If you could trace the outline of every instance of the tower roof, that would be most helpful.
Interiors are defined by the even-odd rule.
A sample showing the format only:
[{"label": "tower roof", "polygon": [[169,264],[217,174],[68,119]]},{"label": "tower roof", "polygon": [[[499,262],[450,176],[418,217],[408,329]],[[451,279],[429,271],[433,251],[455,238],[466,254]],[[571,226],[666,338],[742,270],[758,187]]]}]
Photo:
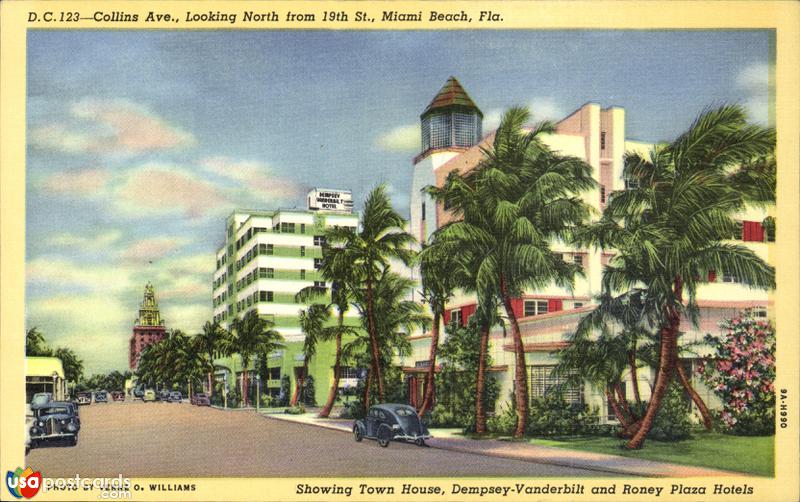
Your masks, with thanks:
[{"label": "tower roof", "polygon": [[424,116],[434,110],[444,109],[453,107],[470,109],[476,112],[482,117],[483,115],[480,109],[478,108],[459,82],[455,77],[450,76],[446,82],[424,111],[421,116]]}]

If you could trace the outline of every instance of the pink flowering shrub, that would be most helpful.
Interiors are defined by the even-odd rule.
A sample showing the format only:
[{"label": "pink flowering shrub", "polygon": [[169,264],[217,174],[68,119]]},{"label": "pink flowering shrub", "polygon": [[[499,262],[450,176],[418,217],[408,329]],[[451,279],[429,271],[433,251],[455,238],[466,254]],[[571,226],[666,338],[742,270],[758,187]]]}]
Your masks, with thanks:
[{"label": "pink flowering shrub", "polygon": [[721,321],[719,325],[727,332],[722,336],[706,335],[705,340],[716,351],[713,356],[702,361],[698,368],[698,373],[705,384],[719,396],[723,403],[723,410],[719,416],[725,429],[734,434],[743,435],[760,435],[775,434],[775,394],[774,390],[775,368],[775,331],[767,320],[758,320],[749,316],[742,315],[734,319]]}]

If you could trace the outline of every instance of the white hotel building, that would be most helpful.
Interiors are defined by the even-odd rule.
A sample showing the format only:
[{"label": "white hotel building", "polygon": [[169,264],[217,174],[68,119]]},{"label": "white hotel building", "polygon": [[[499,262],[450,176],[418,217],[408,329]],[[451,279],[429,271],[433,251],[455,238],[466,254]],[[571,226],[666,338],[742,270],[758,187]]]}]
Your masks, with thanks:
[{"label": "white hotel building", "polygon": [[[422,242],[449,219],[451,215],[420,190],[429,185],[442,186],[448,174],[454,170],[467,171],[475,167],[482,158],[481,146],[490,146],[495,132],[482,135],[482,113],[456,79],[451,77],[421,115],[422,135],[422,151],[414,160],[411,200],[411,233]],[[572,292],[554,286],[528,292],[512,302],[522,330],[531,397],[541,395],[549,388],[560,383],[549,374],[556,361],[553,351],[565,346],[567,337],[581,317],[592,309],[594,297],[600,293],[602,269],[613,254],[612,250],[579,249],[558,244],[554,247],[564,258],[584,266],[585,277],[577,279]],[[595,103],[587,103],[556,123],[557,132],[544,138],[545,143],[556,151],[579,158],[591,165],[599,188],[584,195],[584,199],[599,213],[604,209],[608,193],[627,188],[623,173],[623,155],[630,151],[647,154],[653,145],[630,139],[626,136],[625,109],[616,106],[604,107]],[[766,315],[766,308],[770,302],[767,292],[750,289],[738,283],[738,279],[721,271],[698,289],[701,323],[696,329],[687,318],[682,324],[685,342],[701,340],[705,334],[718,332],[717,322],[746,309],[753,309],[760,315]],[[493,373],[501,383],[500,401],[506,398],[512,390],[514,370],[513,343],[501,328],[495,328],[491,335],[490,349],[494,364]],[[414,353],[402,360],[412,401],[422,393],[422,373],[428,365],[430,333],[412,336]],[[761,223],[767,214],[758,208],[741,214],[743,241],[764,259],[768,259],[774,245],[766,240]],[[475,311],[475,297],[460,295],[447,305],[444,322],[454,321],[464,324]],[[580,399],[600,409],[601,416],[614,419],[604,397],[586,384],[583,389],[574,389],[569,395],[571,399]],[[638,375],[644,400],[649,398],[649,390],[655,375],[641,369]],[[695,380],[700,395],[712,405],[717,400]],[[694,365],[694,359],[688,358],[681,361],[688,367]],[[633,392],[627,388],[628,398]]]}]

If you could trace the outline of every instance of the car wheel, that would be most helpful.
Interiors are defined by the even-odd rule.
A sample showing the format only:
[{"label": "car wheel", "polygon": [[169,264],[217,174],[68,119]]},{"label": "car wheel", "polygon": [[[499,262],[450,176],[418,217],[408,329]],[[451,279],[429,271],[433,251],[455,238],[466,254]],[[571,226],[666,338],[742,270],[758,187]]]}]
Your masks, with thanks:
[{"label": "car wheel", "polygon": [[361,442],[363,438],[360,428],[356,425],[353,429],[354,438],[356,442]]},{"label": "car wheel", "polygon": [[416,446],[421,446],[419,447],[425,446],[425,442],[424,439],[420,438],[419,438],[414,441],[414,442]]},{"label": "car wheel", "polygon": [[391,432],[388,427],[382,426],[378,432],[378,436],[377,441],[380,446],[384,448],[388,446],[390,442],[392,437]]},{"label": "car wheel", "polygon": [[67,443],[71,446],[76,446],[78,442],[78,438],[77,434],[76,434],[69,439],[69,443]]}]

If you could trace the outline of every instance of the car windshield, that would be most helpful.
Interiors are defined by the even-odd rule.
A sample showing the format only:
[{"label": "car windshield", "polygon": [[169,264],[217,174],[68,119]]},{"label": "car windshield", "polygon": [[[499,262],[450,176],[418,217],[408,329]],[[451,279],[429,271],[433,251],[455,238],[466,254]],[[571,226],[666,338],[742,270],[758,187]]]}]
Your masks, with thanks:
[{"label": "car windshield", "polygon": [[416,415],[416,412],[411,409],[407,408],[399,408],[397,409],[396,410],[396,414],[399,416],[404,417]]},{"label": "car windshield", "polygon": [[44,414],[67,414],[69,410],[67,407],[48,407],[41,412]]},{"label": "car windshield", "polygon": [[33,405],[44,404],[50,401],[50,396],[46,394],[40,394],[34,396],[31,403]]}]

